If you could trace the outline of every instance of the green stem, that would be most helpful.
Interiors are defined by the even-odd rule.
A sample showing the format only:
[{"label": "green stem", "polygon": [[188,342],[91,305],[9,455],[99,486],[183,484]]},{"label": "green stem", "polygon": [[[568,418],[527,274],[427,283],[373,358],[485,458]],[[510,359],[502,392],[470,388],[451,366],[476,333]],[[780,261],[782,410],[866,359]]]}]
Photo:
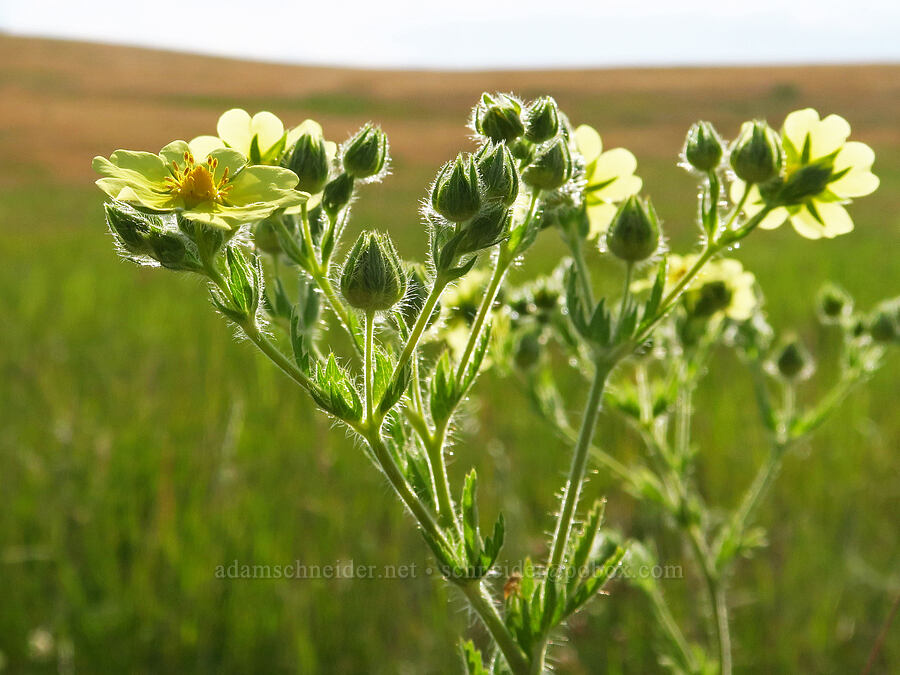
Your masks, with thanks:
[{"label": "green stem", "polygon": [[647,592],[653,604],[658,622],[680,655],[683,663],[691,672],[695,672],[699,669],[695,658],[666,601],[659,588],[654,584]]},{"label": "green stem", "polygon": [[634,264],[629,261],[626,265],[626,269],[622,297],[618,316],[620,322],[627,308],[628,302],[631,296],[631,283]]},{"label": "green stem", "polygon": [[373,363],[374,321],[374,312],[370,310],[365,313],[365,334],[364,357],[364,391],[366,412],[365,413],[365,423],[369,424],[373,423],[374,394],[373,377],[374,372]]},{"label": "green stem", "polygon": [[532,672],[526,654],[516,642],[500,616],[492,599],[486,595],[480,581],[465,581],[458,584],[458,586],[468,600],[473,609],[477,613],[504,656],[510,668],[515,675],[528,675]]},{"label": "green stem", "polygon": [[570,250],[581,283],[585,301],[588,307],[594,307],[592,282],[589,269],[587,266],[581,241],[577,233],[566,230],[564,238]]},{"label": "green stem", "polygon": [[440,522],[445,526],[453,526],[461,533],[451,495],[446,465],[443,450],[446,438],[447,420],[442,423],[438,424],[426,447],[428,457],[433,469],[439,509]]},{"label": "green stem", "polygon": [[307,390],[313,389],[314,385],[308,376],[290,359],[285,355],[271,342],[253,325],[241,326],[244,333],[257,347],[263,353],[277,366],[286,374],[298,384]]},{"label": "green stem", "polygon": [[728,220],[724,226],[723,231],[728,231],[737,219],[748,198],[751,189],[753,185],[752,183],[745,184],[745,189],[743,194],[731,213]]},{"label": "green stem", "polygon": [[698,525],[693,524],[685,529],[688,539],[702,575],[713,615],[713,625],[721,675],[731,675],[732,670],[731,655],[731,645],[727,601],[723,582],[716,571],[713,559],[706,540]]},{"label": "green stem", "polygon": [[313,241],[309,221],[306,203],[301,204],[301,226],[303,239],[314,270],[318,273],[323,272]]},{"label": "green stem", "polygon": [[740,537],[743,533],[760,502],[779,472],[787,445],[777,440],[772,445],[767,459],[759,469],[751,485],[745,494],[738,509],[733,517],[729,534],[733,537]]},{"label": "green stem", "polygon": [[482,329],[491,311],[500,287],[512,261],[511,257],[503,254],[503,249],[501,249],[494,272],[484,295],[470,332],[463,354],[459,362],[456,374],[457,381],[461,382],[470,359],[479,341]]},{"label": "green stem", "polygon": [[442,293],[448,282],[439,275],[435,279],[434,284],[411,331],[402,351],[399,356],[392,375],[390,388],[399,376],[400,373],[412,357],[436,305]]},{"label": "green stem", "polygon": [[564,491],[563,505],[558,517],[549,560],[549,570],[557,569],[562,562],[580,496],[590,449],[599,413],[606,381],[612,366],[602,361],[598,361],[595,366],[595,372],[584,413],[578,439],[574,451],[567,481]]}]

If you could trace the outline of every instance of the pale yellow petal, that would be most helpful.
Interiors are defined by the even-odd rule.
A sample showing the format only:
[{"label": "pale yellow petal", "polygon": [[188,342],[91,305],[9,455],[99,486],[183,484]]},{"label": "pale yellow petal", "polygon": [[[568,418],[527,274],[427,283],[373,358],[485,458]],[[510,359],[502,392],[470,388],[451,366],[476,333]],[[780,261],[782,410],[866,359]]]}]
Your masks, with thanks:
[{"label": "pale yellow petal", "polygon": [[847,142],[836,157],[834,164],[835,171],[849,170],[843,177],[830,184],[829,188],[837,195],[844,198],[859,197],[867,195],[875,191],[879,185],[879,180],[870,170],[876,156],[868,145],[858,142]]},{"label": "pale yellow petal", "polygon": [[788,139],[798,152],[802,152],[807,137],[816,128],[820,121],[817,111],[811,108],[804,109],[792,112],[786,117],[783,127],[783,135]]},{"label": "pale yellow petal", "polygon": [[614,205],[603,203],[587,206],[587,213],[590,225],[589,229],[588,238],[592,239],[607,231],[618,209]]},{"label": "pale yellow petal", "polygon": [[833,202],[820,202],[816,201],[815,205],[818,212],[825,224],[823,235],[830,238],[851,232],[854,228],[853,222],[849,214],[841,204]]},{"label": "pale yellow petal", "polygon": [[227,111],[220,116],[217,126],[217,133],[227,146],[240,152],[245,156],[249,156],[252,137],[251,130],[251,117],[245,110],[236,108]]},{"label": "pale yellow petal", "polygon": [[626,149],[622,148],[616,148],[600,154],[597,158],[593,174],[594,182],[604,182],[612,178],[622,176],[633,174],[637,167],[637,161],[634,155]]},{"label": "pale yellow petal", "polygon": [[589,164],[599,156],[602,151],[602,146],[601,137],[595,129],[587,125],[581,125],[575,131],[575,138],[576,146],[584,158],[586,163]]},{"label": "pale yellow petal", "polygon": [[224,148],[225,144],[219,137],[213,136],[206,135],[199,136],[189,141],[188,145],[192,154],[198,163],[203,163],[208,155],[214,150]]},{"label": "pale yellow petal", "polygon": [[282,122],[277,116],[267,110],[254,115],[251,121],[250,128],[251,140],[253,136],[257,136],[259,151],[263,154],[279,141],[284,134],[284,127]]},{"label": "pale yellow petal", "polygon": [[617,202],[622,201],[628,197],[639,193],[642,187],[642,179],[633,175],[625,175],[617,178],[611,183],[600,189],[589,193],[588,197],[589,201]]},{"label": "pale yellow petal", "polygon": [[813,131],[811,137],[811,159],[815,159],[829,155],[841,148],[851,131],[849,123],[843,118],[834,114],[830,114],[819,123]]},{"label": "pale yellow petal", "polygon": [[789,213],[784,207],[779,207],[774,209],[767,215],[763,218],[758,227],[762,229],[771,230],[780,227],[788,217]]}]

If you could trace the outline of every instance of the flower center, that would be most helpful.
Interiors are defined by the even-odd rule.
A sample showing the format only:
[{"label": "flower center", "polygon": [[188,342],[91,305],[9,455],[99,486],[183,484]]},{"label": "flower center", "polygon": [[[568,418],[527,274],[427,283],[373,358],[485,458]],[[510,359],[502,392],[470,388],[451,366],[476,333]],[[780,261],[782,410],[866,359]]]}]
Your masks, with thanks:
[{"label": "flower center", "polygon": [[231,188],[229,183],[228,167],[224,172],[218,184],[213,176],[219,161],[215,158],[209,157],[204,164],[196,164],[194,157],[188,152],[184,152],[183,168],[178,162],[172,161],[172,170],[173,176],[167,180],[169,190],[183,199],[187,208],[191,208],[205,202],[215,202],[222,203],[223,198]]}]

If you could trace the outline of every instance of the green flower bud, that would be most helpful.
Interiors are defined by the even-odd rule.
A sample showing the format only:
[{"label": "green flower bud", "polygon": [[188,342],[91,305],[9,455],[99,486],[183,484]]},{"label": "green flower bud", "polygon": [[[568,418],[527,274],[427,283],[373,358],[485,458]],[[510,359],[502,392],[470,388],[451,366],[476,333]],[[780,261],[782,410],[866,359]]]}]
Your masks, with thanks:
[{"label": "green flower bud", "polygon": [[484,93],[480,102],[474,109],[474,126],[479,133],[496,142],[505,142],[512,141],[520,137],[524,132],[524,126],[520,117],[521,111],[521,105],[516,99],[504,94],[491,95]]},{"label": "green flower bud", "polygon": [[781,204],[790,205],[803,203],[808,198],[821,194],[827,187],[833,176],[833,167],[831,161],[821,161],[815,163],[802,166],[790,175],[781,186],[777,194],[777,199]]},{"label": "green flower bud", "polygon": [[686,304],[689,312],[693,317],[702,318],[707,318],[728,307],[732,298],[732,292],[724,281],[713,281],[703,284],[696,292],[686,293]]},{"label": "green flower bud", "polygon": [[331,218],[334,219],[337,213],[349,203],[353,193],[354,185],[354,177],[348,173],[341,173],[334,179],[325,186],[322,199],[322,206]]},{"label": "green flower bud", "polygon": [[[404,264],[407,281],[407,288],[403,303],[400,307],[400,312],[407,326],[412,328],[423,308],[429,294],[429,281],[427,272],[423,264]],[[436,320],[440,312],[440,307],[435,307],[427,323],[426,328]]]},{"label": "green flower bud", "polygon": [[272,255],[279,255],[282,251],[276,227],[268,218],[256,224],[253,230],[253,242],[257,249]]},{"label": "green flower bud", "polygon": [[352,307],[368,312],[389,309],[403,298],[406,288],[406,275],[402,269],[400,259],[388,235],[369,230],[360,235],[350,252],[344,265],[341,277],[341,290],[344,297]]},{"label": "green flower bud", "polygon": [[789,380],[805,379],[811,375],[813,370],[813,364],[812,357],[799,340],[795,338],[789,340],[783,345],[776,358],[775,363],[778,373],[785,378]]},{"label": "green flower bud", "polygon": [[324,139],[318,134],[306,134],[300,136],[293,148],[285,157],[283,165],[295,173],[299,179],[297,189],[313,194],[321,192],[328,180],[329,170],[329,163]]},{"label": "green flower bud", "polygon": [[534,366],[539,361],[541,353],[541,345],[538,334],[532,333],[527,333],[519,340],[514,357],[515,365],[522,370],[528,370]]},{"label": "green flower bud", "polygon": [[452,222],[458,223],[470,219],[479,211],[481,204],[481,199],[478,173],[474,158],[470,155],[459,154],[455,161],[445,164],[438,174],[431,193],[431,202],[434,210]]},{"label": "green flower bud", "polygon": [[378,175],[383,170],[388,158],[388,147],[387,136],[380,128],[367,123],[347,142],[343,149],[342,160],[345,172],[356,178],[361,179],[369,178]]},{"label": "green flower bud", "polygon": [[541,97],[532,103],[525,114],[525,135],[527,139],[535,143],[541,143],[554,137],[559,129],[559,109],[554,99],[550,97]]},{"label": "green flower bud", "polygon": [[478,166],[478,171],[481,177],[485,200],[498,201],[507,206],[511,206],[518,196],[519,188],[519,176],[514,159],[511,152],[505,144],[492,144],[487,146],[479,153]]},{"label": "green flower bud", "polygon": [[698,171],[707,172],[717,168],[723,156],[723,147],[721,139],[711,123],[704,121],[693,124],[687,135],[684,150],[684,158]]},{"label": "green flower bud", "polygon": [[869,333],[875,342],[886,343],[892,342],[896,340],[900,337],[900,326],[898,326],[898,317],[886,308],[877,308],[873,314],[869,322]]},{"label": "green flower bud", "polygon": [[776,176],[780,171],[783,160],[783,153],[778,134],[763,121],[758,120],[753,122],[744,122],[739,136],[731,145],[730,163],[738,178],[748,183],[763,183]]},{"label": "green flower bud", "polygon": [[149,244],[152,251],[151,255],[165,267],[179,267],[186,257],[188,253],[183,240],[178,235],[167,233],[161,233],[153,232],[149,238]]},{"label": "green flower bud", "polygon": [[[105,204],[106,219],[108,227],[117,235],[120,242],[127,251],[134,254],[146,254],[149,249],[148,236],[151,231],[150,220],[154,216],[147,216],[120,202],[112,202]],[[161,228],[161,221],[158,226]]]},{"label": "green flower bud", "polygon": [[558,139],[547,147],[542,149],[525,169],[522,175],[524,182],[533,187],[546,190],[553,190],[559,188],[571,178],[573,169],[573,163],[568,144],[564,139]]},{"label": "green flower bud", "polygon": [[505,237],[508,232],[512,216],[511,210],[500,203],[483,211],[461,228],[461,238],[456,250],[457,255],[474,252],[493,246]]},{"label": "green flower bud", "polygon": [[545,282],[546,283],[540,283],[533,289],[533,302],[537,309],[542,312],[552,312],[557,308],[561,296],[560,289]]},{"label": "green flower bud", "polygon": [[838,323],[844,318],[848,316],[852,313],[853,305],[853,301],[847,292],[835,284],[829,283],[821,288],[818,295],[817,303],[820,320],[824,323],[829,324]]},{"label": "green flower bud", "polygon": [[653,255],[659,247],[660,229],[657,217],[649,200],[642,200],[636,196],[631,196],[621,204],[606,234],[606,245],[616,257],[631,263],[643,261]]}]

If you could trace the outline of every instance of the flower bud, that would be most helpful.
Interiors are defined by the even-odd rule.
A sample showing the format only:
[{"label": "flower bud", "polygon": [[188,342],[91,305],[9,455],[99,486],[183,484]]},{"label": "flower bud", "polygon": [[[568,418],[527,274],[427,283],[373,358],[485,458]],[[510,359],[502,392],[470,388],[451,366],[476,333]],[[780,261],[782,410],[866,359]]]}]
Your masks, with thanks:
[{"label": "flower bud", "polygon": [[349,203],[353,193],[354,185],[354,177],[348,173],[341,173],[334,179],[325,186],[322,199],[322,206],[333,220],[337,213]]},{"label": "flower bud", "polygon": [[455,251],[459,255],[474,252],[490,247],[497,243],[507,234],[512,216],[511,209],[501,204],[489,208],[483,211],[462,227],[460,241]]},{"label": "flower bud", "polygon": [[256,248],[271,255],[276,255],[281,254],[282,250],[278,235],[277,229],[270,219],[266,219],[256,224],[253,228],[253,241]]},{"label": "flower bud", "polygon": [[779,374],[788,380],[804,379],[808,377],[812,374],[813,366],[812,358],[804,346],[796,338],[788,341],[783,345],[776,358],[775,365]]},{"label": "flower bud", "polygon": [[534,333],[526,333],[519,341],[514,356],[514,361],[516,366],[522,370],[528,370],[534,366],[540,358],[541,352],[541,346],[539,336]]},{"label": "flower bud", "polygon": [[565,140],[559,139],[540,151],[537,155],[525,169],[522,176],[525,183],[538,189],[551,190],[559,188],[571,178],[573,169],[573,163],[568,144]]},{"label": "flower bud", "polygon": [[524,126],[520,117],[521,105],[516,99],[504,94],[491,95],[484,93],[474,112],[474,125],[477,131],[495,142],[513,141],[524,133]]},{"label": "flower bud", "polygon": [[846,291],[834,284],[829,283],[820,290],[818,295],[817,302],[820,319],[823,323],[829,324],[838,323],[844,318],[848,316],[852,313],[853,305],[852,299]]},{"label": "flower bud", "polygon": [[730,163],[739,179],[752,184],[763,183],[774,177],[779,173],[783,159],[781,145],[777,133],[764,122],[759,120],[752,122],[745,122],[742,126],[739,137],[734,141],[731,147]]},{"label": "flower bud", "polygon": [[529,106],[525,116],[525,135],[527,139],[535,143],[541,143],[554,137],[559,129],[559,110],[557,104],[553,98],[544,96],[538,99]]},{"label": "flower bud", "polygon": [[616,257],[631,263],[639,262],[648,258],[656,252],[659,246],[660,232],[658,220],[650,202],[641,199],[634,195],[621,204],[606,234],[606,245]]},{"label": "flower bud", "polygon": [[887,343],[895,341],[900,337],[900,326],[898,326],[898,318],[895,313],[890,312],[888,307],[879,307],[874,312],[869,323],[869,333],[875,342],[883,343]]},{"label": "flower bud", "polygon": [[484,147],[478,160],[478,169],[482,182],[484,196],[487,201],[498,201],[507,206],[512,205],[518,196],[519,188],[519,177],[515,161],[508,147],[504,144],[493,144]]},{"label": "flower bud", "polygon": [[140,213],[128,206],[119,202],[105,203],[106,220],[109,227],[118,237],[123,247],[132,254],[146,254],[149,246],[147,238],[151,230],[148,221],[149,216]]},{"label": "flower bud", "polygon": [[[412,328],[423,308],[429,294],[429,282],[427,272],[423,264],[411,264],[404,265],[407,282],[407,289],[404,297],[404,301],[400,308],[400,312],[407,326]],[[426,328],[439,316],[440,308],[436,306],[426,324]]]},{"label": "flower bud", "polygon": [[303,133],[299,138],[293,148],[284,159],[284,166],[294,172],[299,178],[297,189],[313,194],[321,192],[327,182],[329,173],[329,163],[324,138],[318,134]]},{"label": "flower bud", "polygon": [[707,318],[728,307],[732,298],[732,292],[724,281],[717,280],[703,284],[696,293],[690,293],[686,295],[686,303],[690,314],[697,318]]},{"label": "flower bud", "polygon": [[452,222],[463,222],[473,217],[478,211],[481,205],[481,197],[479,187],[479,178],[474,158],[470,155],[459,154],[455,161],[445,164],[437,176],[431,195],[431,202],[434,210]]},{"label": "flower bud", "polygon": [[788,205],[800,204],[810,197],[821,194],[826,188],[833,176],[833,167],[831,162],[818,162],[805,165],[792,172],[780,188],[777,194],[777,199],[781,204]]},{"label": "flower bud", "polygon": [[348,303],[354,308],[369,312],[389,309],[403,298],[406,288],[406,275],[402,269],[400,259],[388,235],[369,230],[360,235],[350,252],[344,265],[341,277],[341,291]]},{"label": "flower bud", "polygon": [[367,123],[344,145],[342,160],[345,172],[358,179],[363,179],[378,175],[384,169],[388,156],[388,146],[386,134],[379,128]]},{"label": "flower bud", "polygon": [[182,269],[185,262],[189,256],[183,239],[179,235],[171,233],[154,232],[149,235],[149,244],[152,252],[151,255],[155,259],[164,267],[175,269]]},{"label": "flower bud", "polygon": [[698,171],[707,172],[716,168],[719,164],[723,155],[723,148],[721,139],[711,123],[704,121],[693,124],[687,135],[684,150],[684,158]]}]

